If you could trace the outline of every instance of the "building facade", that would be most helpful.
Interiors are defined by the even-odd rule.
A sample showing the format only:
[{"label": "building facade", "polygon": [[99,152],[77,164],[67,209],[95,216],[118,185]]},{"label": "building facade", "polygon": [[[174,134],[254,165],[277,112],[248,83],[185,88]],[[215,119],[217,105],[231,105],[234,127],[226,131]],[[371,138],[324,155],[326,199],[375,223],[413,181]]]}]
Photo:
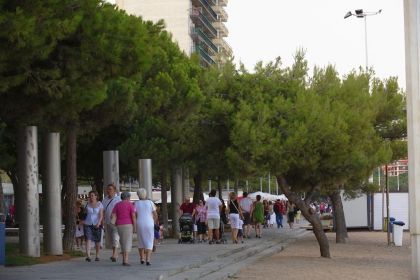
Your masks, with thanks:
[{"label": "building facade", "polygon": [[224,8],[228,5],[228,0],[116,0],[116,3],[119,8],[124,10],[129,14],[133,14],[137,16],[142,16],[143,20],[149,20],[156,22],[161,19],[165,20],[167,30],[171,32],[174,40],[178,43],[180,49],[188,55],[196,53],[200,56],[202,66],[208,66],[214,63],[217,57],[223,60],[228,55],[233,53],[231,48],[224,38],[228,36],[228,30],[224,23],[228,21],[228,16]]}]

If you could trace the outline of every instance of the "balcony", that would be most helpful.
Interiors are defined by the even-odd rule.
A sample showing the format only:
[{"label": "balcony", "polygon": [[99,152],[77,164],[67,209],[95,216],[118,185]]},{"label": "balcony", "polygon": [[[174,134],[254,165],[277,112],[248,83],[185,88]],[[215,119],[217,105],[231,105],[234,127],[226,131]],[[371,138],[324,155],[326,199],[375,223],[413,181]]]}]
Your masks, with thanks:
[{"label": "balcony", "polygon": [[202,9],[204,14],[209,17],[212,21],[219,21],[217,13],[213,10],[212,6],[209,4],[208,0],[192,0],[192,4],[196,7],[202,7],[205,9]]},{"label": "balcony", "polygon": [[218,49],[217,47],[207,35],[199,29],[197,29],[193,27],[190,28],[190,33],[191,37],[196,38],[198,38],[203,42],[217,54],[218,53]]},{"label": "balcony", "polygon": [[232,49],[231,47],[224,39],[220,38],[215,38],[217,39],[213,39],[213,43],[217,46],[219,47],[219,54],[220,52],[224,52],[230,54],[234,53],[232,51]]},{"label": "balcony", "polygon": [[195,8],[190,10],[190,16],[192,20],[196,26],[201,26],[205,27],[208,31],[209,35],[213,38],[217,37],[217,30],[213,27],[211,23],[199,10]]},{"label": "balcony", "polygon": [[216,45],[214,44],[210,38],[209,39],[205,33],[204,33],[199,29],[198,28],[197,32],[199,36],[199,38],[211,48],[216,53],[218,53],[218,49]]},{"label": "balcony", "polygon": [[227,28],[223,22],[213,22],[213,27],[215,27],[215,28],[219,33],[219,38],[220,36],[223,37],[227,37],[229,33],[228,29]]},{"label": "balcony", "polygon": [[219,1],[215,0],[208,0],[212,2],[212,4],[216,6],[216,5],[223,6],[227,6],[228,2],[228,0],[217,0]]},{"label": "balcony", "polygon": [[218,16],[221,21],[226,22],[228,21],[228,15],[224,8],[221,6],[212,6],[213,10],[217,13]]},{"label": "balcony", "polygon": [[201,58],[203,60],[209,64],[210,65],[215,63],[214,61],[201,47],[197,46],[196,48],[196,52]]}]

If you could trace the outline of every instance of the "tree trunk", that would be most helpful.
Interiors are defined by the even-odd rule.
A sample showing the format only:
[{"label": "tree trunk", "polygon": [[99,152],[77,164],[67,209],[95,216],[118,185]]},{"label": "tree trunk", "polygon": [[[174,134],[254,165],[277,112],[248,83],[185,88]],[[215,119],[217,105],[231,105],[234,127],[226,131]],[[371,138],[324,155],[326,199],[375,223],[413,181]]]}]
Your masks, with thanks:
[{"label": "tree trunk", "polygon": [[203,176],[201,170],[198,170],[197,174],[193,176],[194,184],[194,193],[193,202],[194,204],[198,204],[198,202],[201,198],[202,201],[204,198],[202,188],[202,180]]},{"label": "tree trunk", "polygon": [[[316,237],[320,247],[320,251],[321,257],[330,258],[329,243],[324,231],[320,220],[317,213],[312,213],[312,209],[309,205],[309,200],[301,200],[300,196],[290,190],[288,185],[286,184],[285,180],[282,175],[276,175],[277,180],[279,186],[288,199],[288,200],[292,202],[301,210],[301,214],[311,223],[313,227],[313,231]],[[312,186],[312,189],[308,192],[313,193],[313,191],[316,186]]]},{"label": "tree trunk", "polygon": [[161,209],[162,219],[165,231],[164,232],[165,236],[168,236],[168,213],[167,194],[167,169],[165,165],[161,170],[160,178],[161,184],[161,201],[162,199]]},{"label": "tree trunk", "polygon": [[64,214],[65,214],[65,228],[63,238],[63,250],[72,250],[75,236],[76,214],[77,185],[76,158],[76,142],[77,136],[76,127],[73,125],[68,125],[66,133],[66,186]]},{"label": "tree trunk", "polygon": [[9,177],[11,181],[13,186],[14,196],[14,218],[15,224],[18,224],[19,222],[19,214],[20,208],[19,208],[20,194],[18,185],[18,181],[17,172],[13,170],[9,170],[11,171],[6,171],[6,172]]},{"label": "tree trunk", "polygon": [[235,180],[234,187],[234,191],[238,196],[238,191],[239,179],[237,178]]},{"label": "tree trunk", "polygon": [[336,235],[336,243],[340,243],[345,244],[346,242],[345,238],[348,238],[344,212],[343,206],[340,194],[340,187],[336,186],[334,190],[327,193],[331,200],[333,205],[333,210],[334,208],[333,214],[335,215]]}]

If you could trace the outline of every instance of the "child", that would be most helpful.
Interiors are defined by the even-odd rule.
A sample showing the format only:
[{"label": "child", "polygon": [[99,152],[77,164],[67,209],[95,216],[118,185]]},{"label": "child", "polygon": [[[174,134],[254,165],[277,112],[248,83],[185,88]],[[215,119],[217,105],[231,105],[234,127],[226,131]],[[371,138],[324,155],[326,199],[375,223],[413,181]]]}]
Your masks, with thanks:
[{"label": "child", "polygon": [[164,229],[163,224],[164,223],[160,222],[159,227],[159,237],[158,244],[164,244],[163,240],[164,236]]},{"label": "child", "polygon": [[239,219],[239,227],[237,237],[241,239],[242,243],[244,243],[243,238],[243,224],[244,224],[242,219]]}]

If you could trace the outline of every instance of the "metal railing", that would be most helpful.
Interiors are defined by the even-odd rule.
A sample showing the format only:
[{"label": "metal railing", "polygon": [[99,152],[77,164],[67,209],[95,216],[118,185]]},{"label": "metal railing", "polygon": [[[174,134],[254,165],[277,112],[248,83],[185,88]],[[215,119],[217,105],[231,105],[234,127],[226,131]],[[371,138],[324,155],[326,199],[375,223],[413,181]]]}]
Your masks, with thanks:
[{"label": "metal railing", "polygon": [[207,9],[210,13],[211,14],[212,14],[215,19],[218,20],[218,16],[216,12],[213,9],[209,3],[205,0],[200,0],[200,1]]},{"label": "metal railing", "polygon": [[190,15],[198,16],[199,18],[210,31],[216,38],[217,36],[217,31],[212,25],[210,21],[197,9],[191,9],[190,11]]},{"label": "metal railing", "polygon": [[215,51],[215,53],[218,53],[218,49],[215,45],[210,38],[208,38],[206,34],[199,29],[196,30],[198,34],[203,40],[207,45]]},{"label": "metal railing", "polygon": [[207,61],[208,63],[212,64],[216,63],[213,60],[201,47],[197,46],[196,49],[196,53],[200,55],[203,59]]}]

